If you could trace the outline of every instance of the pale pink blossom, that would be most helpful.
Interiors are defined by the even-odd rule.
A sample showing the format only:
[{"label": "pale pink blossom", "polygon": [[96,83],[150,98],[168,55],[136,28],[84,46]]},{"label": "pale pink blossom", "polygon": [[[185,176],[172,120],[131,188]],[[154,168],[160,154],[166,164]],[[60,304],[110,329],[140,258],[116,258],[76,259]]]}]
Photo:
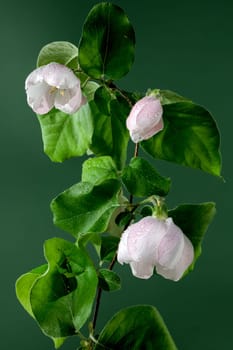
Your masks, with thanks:
[{"label": "pale pink blossom", "polygon": [[146,279],[150,278],[153,274],[154,268],[156,268],[156,272],[166,278],[176,281],[180,279],[191,264],[194,258],[194,252],[193,245],[178,226],[174,224],[172,218],[168,218],[164,220],[150,216],[148,216],[129,226],[123,233],[119,245],[117,259],[120,264],[129,263],[132,271],[133,275],[139,278]]},{"label": "pale pink blossom", "polygon": [[133,107],[126,121],[126,125],[130,133],[130,136],[133,142],[137,143],[143,140],[147,140],[148,139],[163,129],[163,121],[162,117],[163,111],[161,103],[158,97],[152,95],[150,96],[146,96],[138,101],[136,103]]},{"label": "pale pink blossom", "polygon": [[85,97],[82,94],[80,86],[80,80],[75,75],[71,69],[61,64],[52,62],[47,65],[39,67],[29,74],[25,82],[25,87],[27,95],[27,101],[30,107],[38,114],[46,114],[54,107],[68,114],[74,114],[86,101]]}]

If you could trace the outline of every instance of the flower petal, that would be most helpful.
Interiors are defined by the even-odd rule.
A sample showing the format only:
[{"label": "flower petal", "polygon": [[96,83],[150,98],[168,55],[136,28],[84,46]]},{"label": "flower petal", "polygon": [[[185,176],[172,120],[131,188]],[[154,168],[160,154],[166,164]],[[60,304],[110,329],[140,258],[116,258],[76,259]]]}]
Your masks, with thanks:
[{"label": "flower petal", "polygon": [[129,231],[128,236],[128,248],[129,252],[135,262],[136,261],[150,262],[155,265],[157,254],[157,250],[161,240],[166,233],[166,226],[164,221],[150,216],[144,218],[136,223],[131,225],[127,230]]},{"label": "flower petal", "polygon": [[166,234],[161,241],[158,248],[158,253],[157,260],[159,264],[159,265],[163,266],[167,268],[173,268],[180,259],[183,252],[184,246],[184,235],[180,228],[176,225],[173,222],[172,218],[167,218],[166,221],[167,230]]},{"label": "flower petal", "polygon": [[145,134],[143,139],[146,140],[153,136],[163,129],[164,127],[163,119],[161,118],[159,122],[152,128],[149,131],[145,130]]},{"label": "flower petal", "polygon": [[27,90],[27,101],[29,105],[33,110],[35,113],[40,114],[45,114],[49,112],[53,107],[54,103],[54,93],[50,93],[50,91],[51,87],[46,84],[45,82],[42,82],[35,85],[31,85]]},{"label": "flower petal", "polygon": [[53,63],[50,63],[44,67],[43,76],[46,83],[50,85],[59,89],[71,89],[75,87],[76,86],[80,86],[80,81],[75,75],[72,70],[61,64],[52,62]]},{"label": "flower petal", "polygon": [[30,87],[43,82],[43,76],[44,66],[40,67],[31,72],[26,79],[25,84],[25,88],[27,92],[28,87],[29,89]]},{"label": "flower petal", "polygon": [[143,279],[149,279],[153,274],[154,269],[154,265],[146,263],[140,262],[131,262],[130,265],[132,273],[135,277]]},{"label": "flower petal", "polygon": [[75,113],[86,101],[85,97],[83,97],[81,90],[79,86],[76,86],[72,89],[62,90],[58,90],[56,94],[55,101],[55,107],[60,110],[64,112],[64,113],[71,114]]},{"label": "flower petal", "polygon": [[156,269],[157,273],[163,276],[164,278],[169,279],[176,281],[177,281],[182,277],[184,273],[191,264],[194,258],[194,249],[192,244],[188,238],[184,235],[184,246],[180,259],[172,269],[165,268],[164,266],[156,265]]},{"label": "flower petal", "polygon": [[129,253],[128,250],[127,240],[128,240],[128,230],[124,231],[121,237],[120,243],[119,243],[117,255],[117,259],[120,264],[132,262],[132,258]]}]

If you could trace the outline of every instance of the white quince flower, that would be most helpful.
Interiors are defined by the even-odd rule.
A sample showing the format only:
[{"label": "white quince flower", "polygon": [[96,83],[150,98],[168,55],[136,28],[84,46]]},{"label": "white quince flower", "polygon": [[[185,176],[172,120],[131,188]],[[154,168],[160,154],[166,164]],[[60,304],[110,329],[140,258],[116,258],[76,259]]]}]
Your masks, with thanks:
[{"label": "white quince flower", "polygon": [[133,275],[139,278],[146,279],[150,278],[153,274],[154,268],[156,268],[156,272],[166,278],[176,281],[180,279],[186,270],[191,264],[194,258],[194,252],[193,245],[178,226],[174,224],[172,218],[160,219],[150,216],[149,216],[142,219],[138,222],[131,225],[123,232],[119,245],[117,259],[120,264],[129,263],[132,271]]},{"label": "white quince flower", "polygon": [[143,140],[147,140],[148,139],[163,129],[163,125],[164,126],[162,117],[163,111],[161,103],[159,98],[153,95],[149,96],[146,96],[138,101],[136,103],[133,107],[126,121],[126,125],[130,133],[130,136],[133,142],[137,143]]},{"label": "white quince flower", "polygon": [[82,94],[80,86],[80,80],[75,75],[72,70],[61,64],[53,62],[47,65],[39,67],[29,74],[25,82],[25,87],[27,95],[27,102],[34,112],[41,115],[47,113],[54,107],[68,114],[73,114],[86,102],[86,98]]}]

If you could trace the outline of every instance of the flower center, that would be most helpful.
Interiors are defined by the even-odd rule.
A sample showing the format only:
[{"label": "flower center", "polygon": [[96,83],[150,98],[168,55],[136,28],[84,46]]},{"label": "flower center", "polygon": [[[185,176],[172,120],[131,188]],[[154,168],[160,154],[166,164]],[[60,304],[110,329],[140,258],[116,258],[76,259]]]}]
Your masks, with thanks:
[{"label": "flower center", "polygon": [[54,93],[58,90],[60,95],[63,96],[65,95],[65,93],[64,89],[59,89],[55,86],[51,86],[50,91],[49,89],[49,94],[53,94]]}]

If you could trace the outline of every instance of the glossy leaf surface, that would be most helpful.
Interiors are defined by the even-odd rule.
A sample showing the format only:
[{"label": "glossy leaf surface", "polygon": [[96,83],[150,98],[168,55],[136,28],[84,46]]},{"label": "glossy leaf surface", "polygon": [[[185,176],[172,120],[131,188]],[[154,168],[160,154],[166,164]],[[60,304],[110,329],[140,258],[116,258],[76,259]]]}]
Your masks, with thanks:
[{"label": "glossy leaf surface", "polygon": [[93,78],[109,80],[109,79],[114,80],[121,78],[129,71],[134,60],[134,56],[135,36],[133,28],[124,12],[120,7],[108,2],[102,2],[93,7],[88,15],[83,27],[83,31],[79,47],[79,63],[84,72]]}]

